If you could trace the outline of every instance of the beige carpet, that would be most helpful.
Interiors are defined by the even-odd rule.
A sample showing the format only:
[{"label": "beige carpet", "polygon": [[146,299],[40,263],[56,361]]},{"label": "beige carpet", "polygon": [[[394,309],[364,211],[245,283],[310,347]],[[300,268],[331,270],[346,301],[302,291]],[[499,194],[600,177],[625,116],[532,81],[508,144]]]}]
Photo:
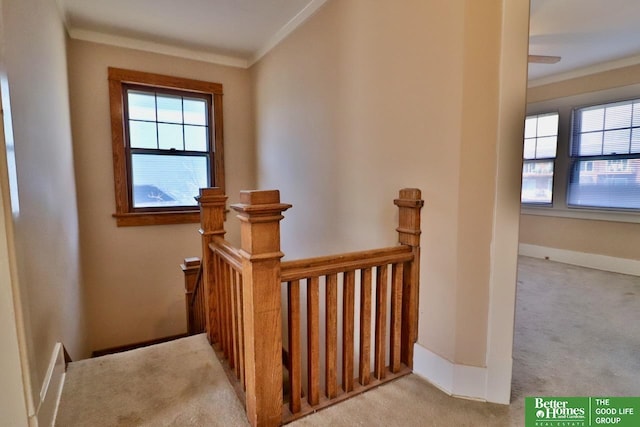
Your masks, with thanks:
[{"label": "beige carpet", "polygon": [[194,336],[122,353],[76,362],[69,364],[56,421],[57,427],[148,426],[248,426],[244,411],[223,370],[207,341],[205,334]]},{"label": "beige carpet", "polygon": [[[514,355],[512,405],[506,406],[470,401],[449,397],[417,376],[410,375],[290,424],[296,426],[524,426],[524,396],[545,395],[640,396],[640,278],[521,257],[519,267]],[[73,363],[69,367],[56,426],[247,426],[242,409],[204,337],[201,335],[131,352]]]}]

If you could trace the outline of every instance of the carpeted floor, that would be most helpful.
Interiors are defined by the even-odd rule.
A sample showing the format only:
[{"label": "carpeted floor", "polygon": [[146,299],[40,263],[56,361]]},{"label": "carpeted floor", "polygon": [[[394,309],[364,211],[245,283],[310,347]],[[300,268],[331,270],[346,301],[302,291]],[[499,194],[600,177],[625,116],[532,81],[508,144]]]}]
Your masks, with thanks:
[{"label": "carpeted floor", "polygon": [[56,421],[57,427],[158,426],[248,426],[244,410],[204,334],[194,336],[135,350],[71,363],[68,367]]},{"label": "carpeted floor", "polygon": [[[290,424],[299,426],[524,426],[524,397],[545,395],[640,396],[640,278],[522,257],[519,264],[512,399],[510,406],[481,403],[449,397],[417,376],[410,375]],[[203,334],[130,352],[70,364],[56,423],[58,427],[93,426],[247,426],[243,411]]]}]

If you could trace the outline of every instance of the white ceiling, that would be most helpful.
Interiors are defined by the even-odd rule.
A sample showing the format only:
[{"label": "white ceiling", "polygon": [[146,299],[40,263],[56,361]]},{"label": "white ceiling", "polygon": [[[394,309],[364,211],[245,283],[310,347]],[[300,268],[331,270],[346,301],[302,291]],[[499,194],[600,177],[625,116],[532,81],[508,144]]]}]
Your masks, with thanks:
[{"label": "white ceiling", "polygon": [[300,14],[311,12],[326,1],[309,0],[90,0],[57,0],[63,13],[67,27],[72,37],[76,35],[95,38],[96,34],[131,39],[195,51],[227,56],[231,58],[250,60],[257,54],[283,29]]},{"label": "white ceiling", "polygon": [[[173,52],[194,52],[209,56],[212,60],[232,65],[247,66],[257,59],[321,6],[327,0],[80,0],[57,0],[63,13],[71,37],[123,44],[139,41],[138,47],[156,48],[162,45]],[[617,64],[640,63],[640,0],[531,0],[530,54],[562,56],[562,60],[556,64],[529,64],[529,80],[540,82],[582,71],[596,65],[613,61]]]},{"label": "white ceiling", "polygon": [[561,61],[556,64],[529,64],[529,80],[535,80],[596,66],[607,67],[604,63],[615,61],[619,63],[640,63],[640,0],[531,0],[529,54],[561,56]]}]

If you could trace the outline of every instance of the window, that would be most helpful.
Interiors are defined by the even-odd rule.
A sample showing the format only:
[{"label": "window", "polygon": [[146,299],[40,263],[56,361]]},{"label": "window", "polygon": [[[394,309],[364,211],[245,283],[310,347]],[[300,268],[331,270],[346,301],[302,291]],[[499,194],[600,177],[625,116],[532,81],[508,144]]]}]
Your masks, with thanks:
[{"label": "window", "polygon": [[224,188],[224,173],[222,159],[222,85],[218,84],[120,69],[109,68],[109,80],[116,204],[115,216],[119,226],[199,222],[198,206],[194,198],[202,187],[218,186]]},{"label": "window", "polygon": [[525,126],[521,200],[525,204],[551,205],[553,197],[554,167],[554,161],[556,156],[558,129],[558,112],[527,116],[525,122]]},{"label": "window", "polygon": [[569,207],[603,208],[610,209],[640,209],[640,99],[635,100],[596,105],[573,110],[572,127],[572,137],[570,153],[571,159],[567,203]]}]

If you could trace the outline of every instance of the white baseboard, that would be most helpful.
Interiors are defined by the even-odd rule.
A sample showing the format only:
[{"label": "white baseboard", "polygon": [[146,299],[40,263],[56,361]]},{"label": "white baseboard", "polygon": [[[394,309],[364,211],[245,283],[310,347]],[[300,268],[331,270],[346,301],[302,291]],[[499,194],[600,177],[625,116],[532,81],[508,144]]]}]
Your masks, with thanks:
[{"label": "white baseboard", "polygon": [[38,427],[53,426],[64,382],[65,368],[64,348],[60,342],[55,344],[50,363],[40,393],[40,400],[37,405],[35,420]]},{"label": "white baseboard", "polygon": [[414,344],[414,365],[413,372],[422,377],[447,394],[456,397],[474,400],[485,401],[490,401],[491,395],[487,391],[487,376],[488,372],[487,368],[469,366],[456,364],[434,353],[418,344]]},{"label": "white baseboard", "polygon": [[542,259],[547,259],[568,264],[629,275],[640,276],[640,261],[635,260],[581,252],[520,243],[519,246],[519,254],[525,256]]}]

